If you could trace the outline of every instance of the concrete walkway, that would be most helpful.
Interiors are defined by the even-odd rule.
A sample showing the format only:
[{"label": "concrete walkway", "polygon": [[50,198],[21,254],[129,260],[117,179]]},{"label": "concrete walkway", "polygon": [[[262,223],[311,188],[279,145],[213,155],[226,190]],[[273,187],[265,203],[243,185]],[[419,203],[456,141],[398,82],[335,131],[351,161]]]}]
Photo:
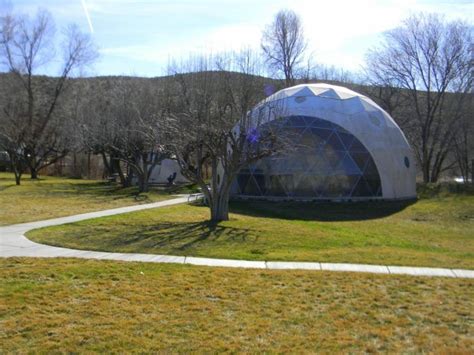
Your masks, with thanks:
[{"label": "concrete walkway", "polygon": [[186,195],[177,198],[160,202],[133,206],[113,209],[65,217],[0,227],[0,257],[63,257],[108,260],[187,264],[216,267],[228,267],[262,269],[295,270],[314,270],[356,272],[384,274],[403,274],[417,276],[435,276],[465,278],[474,278],[474,270],[417,267],[332,263],[306,262],[249,261],[243,260],[218,259],[164,255],[127,253],[118,253],[86,251],[49,246],[32,242],[24,236],[27,231],[44,227],[76,222],[89,219],[167,206],[189,202],[194,196]]}]

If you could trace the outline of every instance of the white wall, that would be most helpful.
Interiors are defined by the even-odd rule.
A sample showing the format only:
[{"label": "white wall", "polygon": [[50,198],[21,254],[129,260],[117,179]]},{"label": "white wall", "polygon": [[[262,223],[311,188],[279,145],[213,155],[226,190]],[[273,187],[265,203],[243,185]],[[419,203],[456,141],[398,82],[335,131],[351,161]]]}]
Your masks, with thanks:
[{"label": "white wall", "polygon": [[165,159],[159,164],[155,167],[150,177],[149,183],[168,183],[167,178],[175,172],[176,172],[176,179],[173,181],[176,183],[184,183],[189,181],[181,174],[179,165],[176,160],[169,159]]}]

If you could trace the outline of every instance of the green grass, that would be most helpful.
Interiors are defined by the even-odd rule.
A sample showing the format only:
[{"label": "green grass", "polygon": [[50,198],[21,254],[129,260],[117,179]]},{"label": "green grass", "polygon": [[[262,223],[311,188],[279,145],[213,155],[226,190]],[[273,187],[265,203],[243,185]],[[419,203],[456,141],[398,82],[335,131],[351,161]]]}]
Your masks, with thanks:
[{"label": "green grass", "polygon": [[305,353],[318,351],[325,353],[472,353],[474,349],[474,281],[466,279],[426,278],[385,275],[291,271],[243,270],[143,263],[128,263],[63,259],[1,259],[0,265],[0,348],[2,353],[76,353],[101,352],[112,353],[141,352],[266,352]]},{"label": "green grass", "polygon": [[237,259],[299,261],[339,262],[461,268],[474,269],[474,196],[469,194],[438,194],[432,198],[424,198],[415,203],[397,202],[350,203],[340,204],[241,202],[232,204],[231,220],[214,225],[208,223],[209,211],[206,207],[182,205],[102,218],[32,231],[27,234],[28,238],[41,243],[72,248],[103,251],[165,254]]},{"label": "green grass", "polygon": [[124,189],[114,184],[110,184],[102,181],[61,178],[55,177],[43,177],[36,181],[25,177],[22,181],[20,186],[15,185],[13,174],[7,173],[0,173],[0,225],[5,225],[46,219],[130,205],[144,203],[154,202],[170,198],[170,194],[155,191],[138,195],[138,189],[134,187]]}]

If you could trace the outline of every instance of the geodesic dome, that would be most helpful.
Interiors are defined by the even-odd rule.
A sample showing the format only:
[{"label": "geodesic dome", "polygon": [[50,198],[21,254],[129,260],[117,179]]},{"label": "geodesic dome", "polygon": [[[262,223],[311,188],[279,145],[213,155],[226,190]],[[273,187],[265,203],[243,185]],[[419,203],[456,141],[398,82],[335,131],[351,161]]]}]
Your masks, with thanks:
[{"label": "geodesic dome", "polygon": [[242,169],[233,184],[231,192],[232,196],[264,198],[326,200],[403,199],[416,197],[415,180],[416,176],[414,160],[411,149],[402,131],[388,114],[369,98],[343,87],[325,84],[303,84],[282,90],[272,95],[254,108],[251,115],[260,121],[259,125],[261,129],[271,126],[279,134],[291,137],[291,141],[295,148],[260,160]]}]

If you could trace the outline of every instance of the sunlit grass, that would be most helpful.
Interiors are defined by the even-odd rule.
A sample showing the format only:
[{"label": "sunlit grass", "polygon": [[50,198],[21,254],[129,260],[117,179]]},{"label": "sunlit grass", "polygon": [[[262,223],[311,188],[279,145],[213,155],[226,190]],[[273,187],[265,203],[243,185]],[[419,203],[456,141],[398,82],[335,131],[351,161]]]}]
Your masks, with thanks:
[{"label": "sunlit grass", "polygon": [[461,194],[420,200],[416,203],[386,202],[332,204],[249,202],[232,203],[231,220],[214,225],[208,222],[209,210],[205,207],[183,205],[114,216],[32,231],[26,235],[33,240],[42,243],[79,249],[121,252],[131,252],[258,260],[342,262],[397,265],[407,265],[474,269],[474,196]]},{"label": "sunlit grass", "polygon": [[52,218],[129,205],[159,201],[172,197],[168,194],[154,191],[149,193],[137,195],[137,187],[124,189],[114,184],[110,184],[102,181],[61,178],[55,177],[43,177],[36,181],[25,177],[19,187],[15,185],[13,174],[7,173],[0,173],[0,225],[5,225]]},{"label": "sunlit grass", "polygon": [[0,264],[0,348],[3,353],[50,352],[166,352],[249,352],[262,351],[292,353],[315,352],[335,353],[339,352],[440,353],[471,353],[474,347],[474,281],[466,279],[430,278],[344,273],[223,269],[174,265],[127,263],[62,259],[1,259]]}]

